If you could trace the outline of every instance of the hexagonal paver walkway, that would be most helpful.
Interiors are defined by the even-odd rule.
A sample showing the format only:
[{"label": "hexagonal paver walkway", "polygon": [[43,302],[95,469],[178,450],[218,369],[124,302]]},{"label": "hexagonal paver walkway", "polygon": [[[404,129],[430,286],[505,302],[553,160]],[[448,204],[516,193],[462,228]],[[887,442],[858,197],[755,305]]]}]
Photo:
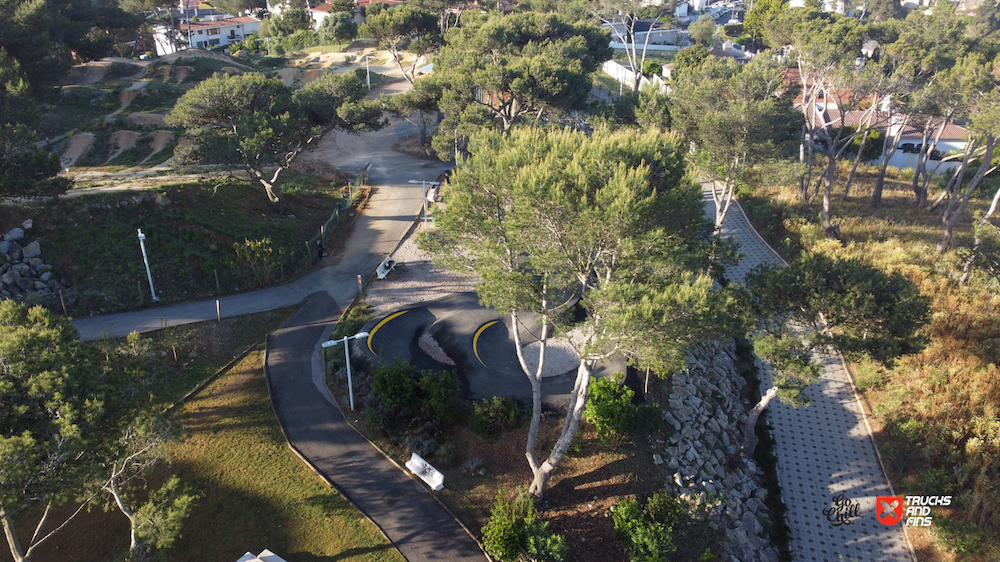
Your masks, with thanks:
[{"label": "hexagonal paver walkway", "polygon": [[[806,408],[794,408],[780,402],[772,402],[769,409],[778,460],[778,474],[787,511],[787,521],[792,533],[792,551],[796,560],[809,562],[890,561],[909,562],[915,558],[901,526],[886,527],[875,519],[875,496],[895,495],[884,474],[869,428],[850,379],[839,355],[821,356],[824,366],[821,381],[805,390],[811,402]],[[786,263],[753,229],[742,210],[734,201],[724,221],[721,235],[739,242],[742,258],[737,266],[727,268],[727,275],[731,281],[743,282],[748,272],[760,263],[781,266]],[[859,506],[858,515],[850,519],[850,523],[836,525],[837,517],[827,517],[838,495]],[[714,221],[715,205],[707,184],[704,189],[706,214]]]}]

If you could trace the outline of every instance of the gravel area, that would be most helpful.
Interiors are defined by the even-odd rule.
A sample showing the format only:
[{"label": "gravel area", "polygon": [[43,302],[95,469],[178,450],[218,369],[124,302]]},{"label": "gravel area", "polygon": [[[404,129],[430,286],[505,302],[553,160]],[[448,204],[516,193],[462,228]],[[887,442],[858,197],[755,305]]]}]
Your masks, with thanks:
[{"label": "gravel area", "polygon": [[474,290],[470,279],[437,267],[432,263],[430,255],[420,250],[413,239],[421,229],[414,229],[413,233],[408,237],[392,256],[398,265],[384,280],[375,280],[367,288],[366,302],[373,308],[374,315],[378,317],[422,302],[435,300],[456,293]]},{"label": "gravel area", "polygon": [[[549,339],[546,349],[545,362],[542,378],[560,375],[570,371],[575,371],[580,365],[579,356],[573,346],[567,338],[559,337],[554,337]],[[538,341],[524,346],[524,359],[529,369],[533,372],[537,370],[539,349],[541,345]]]}]

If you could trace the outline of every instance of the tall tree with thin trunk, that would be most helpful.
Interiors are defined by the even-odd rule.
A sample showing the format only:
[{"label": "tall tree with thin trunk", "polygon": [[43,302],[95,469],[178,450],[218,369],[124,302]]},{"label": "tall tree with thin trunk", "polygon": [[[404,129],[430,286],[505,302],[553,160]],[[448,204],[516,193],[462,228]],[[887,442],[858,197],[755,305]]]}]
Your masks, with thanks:
[{"label": "tall tree with thin trunk", "polygon": [[[663,372],[681,365],[688,344],[739,330],[742,324],[726,310],[741,310],[729,290],[711,290],[712,280],[700,275],[709,251],[709,229],[702,216],[699,188],[684,175],[683,146],[677,137],[655,131],[600,131],[591,136],[571,131],[546,131],[526,128],[513,130],[505,137],[496,132],[473,137],[468,149],[473,155],[456,169],[447,192],[448,206],[440,222],[445,240],[463,251],[445,251],[452,264],[475,270],[483,280],[476,287],[483,303],[508,316],[519,362],[532,385],[533,407],[525,453],[533,475],[530,493],[542,497],[550,477],[562,461],[578,429],[587,398],[591,375],[597,362],[618,353],[637,366]],[[537,436],[541,415],[541,376],[547,344],[554,333],[570,331],[581,360],[560,436],[551,451],[542,458],[537,450]],[[520,330],[537,318],[540,347],[537,371],[528,369]],[[560,315],[559,305],[572,293],[579,298],[587,319],[574,325]]]},{"label": "tall tree with thin trunk", "polygon": [[[382,11],[375,15],[369,17],[359,30],[361,36],[377,40],[380,46],[388,50],[403,76],[409,83],[413,84],[417,65],[424,57],[438,48],[441,43],[438,18],[432,13],[408,4],[404,4],[395,8]],[[404,48],[415,56],[408,67],[403,66],[401,52]]]},{"label": "tall tree with thin trunk", "polygon": [[778,156],[790,154],[802,120],[800,113],[793,109],[787,96],[781,96],[784,89],[780,71],[775,60],[769,57],[760,57],[745,65],[740,65],[729,59],[717,59],[713,57],[687,70],[672,83],[671,96],[675,125],[691,142],[708,153],[711,161],[708,171],[716,181],[712,181],[712,194],[716,204],[715,231],[720,230],[746,166]]},{"label": "tall tree with thin trunk", "polygon": [[[594,15],[611,31],[615,42],[624,45],[624,49],[633,77],[630,87],[633,93],[638,94],[645,65],[647,51],[653,31],[660,28],[666,29],[665,25],[658,19],[668,13],[669,4],[665,3],[655,7],[652,14],[643,8],[651,5],[641,0],[596,0],[591,6]],[[642,29],[646,31],[641,40],[637,40],[637,32],[641,33]]]}]

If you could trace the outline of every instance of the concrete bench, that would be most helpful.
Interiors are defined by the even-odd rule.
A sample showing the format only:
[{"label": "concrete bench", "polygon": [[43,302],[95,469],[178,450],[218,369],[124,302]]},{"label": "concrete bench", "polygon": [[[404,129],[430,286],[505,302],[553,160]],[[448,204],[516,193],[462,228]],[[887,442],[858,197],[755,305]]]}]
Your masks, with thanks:
[{"label": "concrete bench", "polygon": [[443,474],[428,463],[420,456],[412,452],[411,459],[404,464],[409,470],[420,478],[435,491],[440,491],[443,487],[444,478]]}]

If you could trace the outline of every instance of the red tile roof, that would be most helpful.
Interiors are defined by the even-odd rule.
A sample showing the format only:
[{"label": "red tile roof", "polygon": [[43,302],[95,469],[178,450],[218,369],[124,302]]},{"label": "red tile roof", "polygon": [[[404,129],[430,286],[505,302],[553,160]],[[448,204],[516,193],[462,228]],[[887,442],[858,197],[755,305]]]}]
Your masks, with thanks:
[{"label": "red tile roof", "polygon": [[[240,16],[242,17],[220,18],[214,21],[206,20],[200,20],[196,22],[190,22],[190,28],[194,30],[201,29],[205,29],[259,22],[260,20],[251,16]],[[182,23],[181,28],[186,31],[188,28],[188,23]]]}]

